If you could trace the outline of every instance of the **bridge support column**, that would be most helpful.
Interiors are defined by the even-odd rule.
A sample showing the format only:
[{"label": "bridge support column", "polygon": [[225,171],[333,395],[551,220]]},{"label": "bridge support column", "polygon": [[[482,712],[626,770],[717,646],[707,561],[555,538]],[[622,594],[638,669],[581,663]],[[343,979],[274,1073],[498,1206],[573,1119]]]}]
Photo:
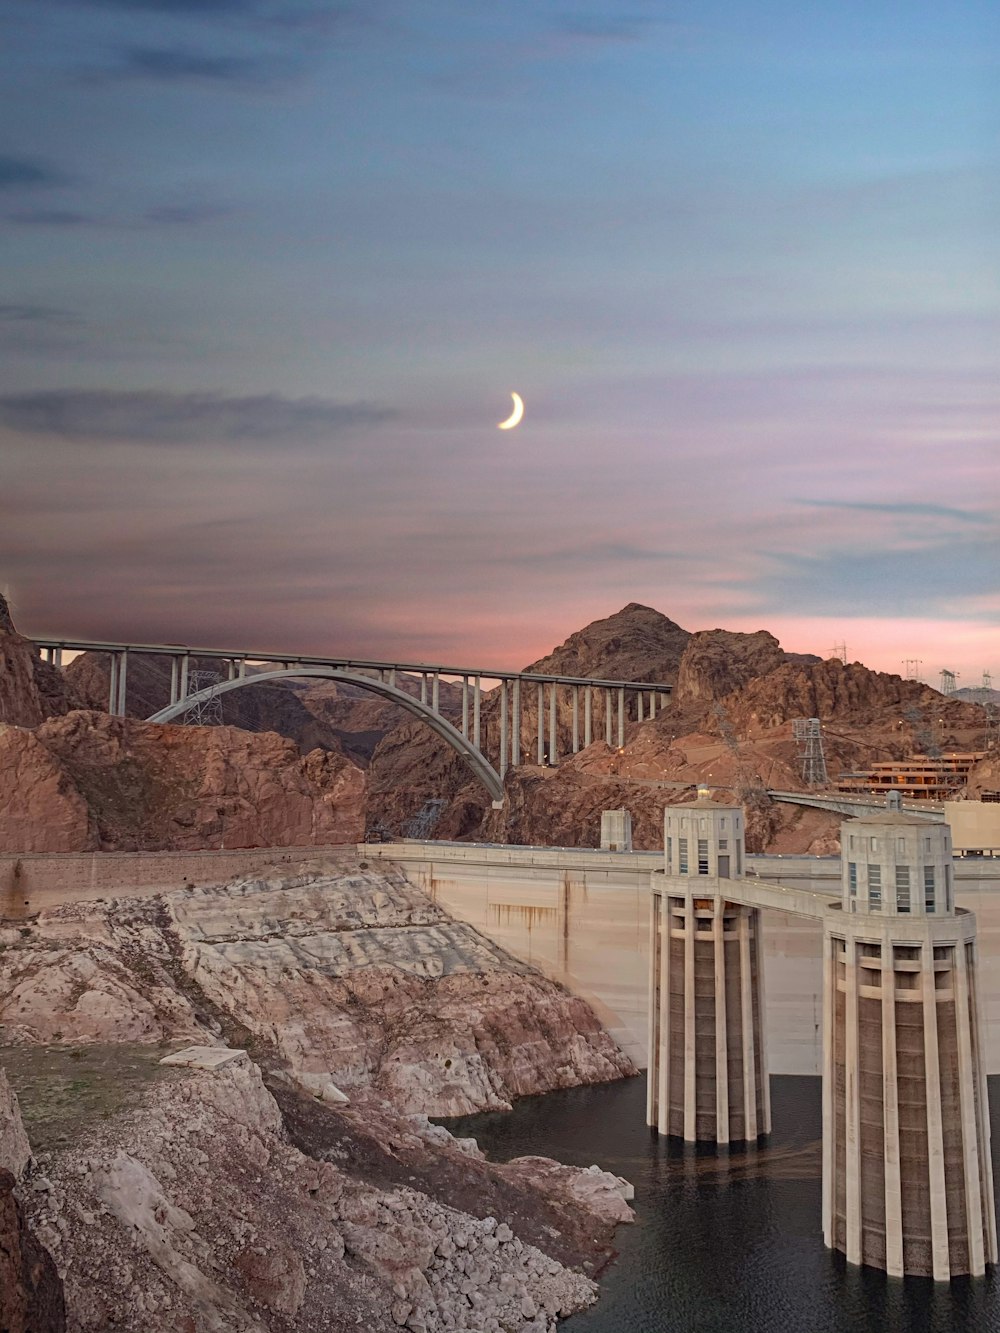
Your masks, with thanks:
[{"label": "bridge support column", "polygon": [[481,678],[477,675],[474,679],[473,716],[473,743],[477,750],[481,748]]},{"label": "bridge support column", "polygon": [[620,687],[618,693],[618,739],[617,743],[619,748],[623,748],[625,741],[625,687]]},{"label": "bridge support column", "polygon": [[544,720],[545,715],[544,696],[544,686],[541,682],[537,684],[537,762],[540,767],[545,761]]},{"label": "bridge support column", "polygon": [[188,683],[190,659],[188,654],[184,654],[181,659],[180,664],[180,673],[178,701],[188,698]]},{"label": "bridge support column", "polygon": [[655,719],[656,711],[657,691],[651,691],[649,697],[649,719],[651,720]]},{"label": "bridge support column", "polygon": [[606,743],[609,748],[612,746],[613,728],[613,696],[610,688],[605,688],[605,733]]},{"label": "bridge support column", "polygon": [[118,655],[112,651],[109,655],[109,700],[108,711],[113,716],[117,714],[118,691]]},{"label": "bridge support column", "polygon": [[578,753],[580,748],[579,720],[579,686],[572,686],[572,750],[573,754]]},{"label": "bridge support column", "polygon": [[640,723],[644,721],[644,697],[642,691],[636,691],[636,720]]},{"label": "bridge support column", "polygon": [[725,1143],[755,1139],[771,1130],[764,1033],[760,910],[727,900],[725,889],[735,867],[734,853],[743,846],[742,808],[719,805],[704,797],[689,806],[672,806],[665,813],[665,872],[652,875],[650,972],[649,976],[650,1038],[646,1121],[659,1132],[692,1141]]},{"label": "bridge support column", "polygon": [[553,682],[550,686],[549,711],[549,763],[553,765],[558,763],[557,746],[557,685]]},{"label": "bridge support column", "polygon": [[421,676],[420,693],[420,700],[421,704],[426,705],[428,701],[427,674],[423,673]]},{"label": "bridge support column", "polygon": [[118,678],[118,685],[115,712],[118,716],[126,716],[126,690],[128,659],[128,650],[124,649],[119,657]]},{"label": "bridge support column", "polygon": [[502,680],[500,686],[500,749],[499,774],[502,781],[506,774],[508,766],[508,730],[509,726],[508,709],[508,695],[507,680]]},{"label": "bridge support column", "polygon": [[521,761],[520,751],[521,739],[521,678],[515,677],[513,681],[512,692],[512,719],[511,742],[511,764],[514,768],[519,766]]},{"label": "bridge support column", "polygon": [[437,713],[440,712],[440,681],[439,672],[434,672],[432,682],[432,710]]},{"label": "bridge support column", "polygon": [[593,692],[591,686],[586,686],[584,693],[584,748],[589,747],[592,742],[592,696]]},{"label": "bridge support column", "polygon": [[469,682],[467,677],[463,677],[461,688],[462,710],[462,720],[461,729],[463,737],[468,737],[469,727]]}]

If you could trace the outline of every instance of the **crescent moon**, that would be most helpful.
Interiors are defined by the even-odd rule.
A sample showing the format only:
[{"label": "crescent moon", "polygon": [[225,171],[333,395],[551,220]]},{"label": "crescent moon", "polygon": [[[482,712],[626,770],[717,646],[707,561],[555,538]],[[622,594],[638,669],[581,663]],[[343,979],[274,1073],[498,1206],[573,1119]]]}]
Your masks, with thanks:
[{"label": "crescent moon", "polygon": [[513,402],[513,410],[509,418],[497,424],[500,430],[509,430],[515,428],[522,420],[524,413],[524,404],[519,394],[513,391],[511,395]]}]

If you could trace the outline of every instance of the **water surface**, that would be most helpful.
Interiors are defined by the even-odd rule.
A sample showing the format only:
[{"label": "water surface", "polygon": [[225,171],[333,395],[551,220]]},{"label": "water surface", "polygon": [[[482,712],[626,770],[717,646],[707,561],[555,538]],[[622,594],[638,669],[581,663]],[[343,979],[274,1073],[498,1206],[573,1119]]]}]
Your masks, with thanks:
[{"label": "water surface", "polygon": [[[594,1308],[561,1324],[570,1333],[887,1333],[1000,1333],[1000,1278],[960,1279],[941,1285],[926,1279],[890,1279],[875,1270],[852,1268],[823,1246],[821,1231],[821,1084],[817,1078],[776,1077],[771,1079],[773,1132],[764,1146],[755,1149],[699,1150],[652,1136],[645,1125],[645,1078],[522,1099],[512,1113],[489,1113],[447,1122],[452,1131],[475,1135],[486,1155],[499,1160],[538,1152],[583,1167],[594,1162],[634,1182],[638,1223],[618,1230],[619,1257],[603,1274],[601,1299]],[[994,1147],[1000,1142],[1000,1080],[991,1079]]]}]

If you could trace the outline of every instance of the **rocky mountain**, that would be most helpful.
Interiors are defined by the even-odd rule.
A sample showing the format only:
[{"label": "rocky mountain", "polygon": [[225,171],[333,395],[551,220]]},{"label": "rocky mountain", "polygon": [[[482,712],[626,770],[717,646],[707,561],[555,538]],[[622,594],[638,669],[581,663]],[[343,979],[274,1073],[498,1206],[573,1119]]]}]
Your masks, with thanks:
[{"label": "rocky mountain", "polygon": [[604,619],[593,622],[571,635],[550,653],[524,668],[527,672],[595,678],[609,678],[636,681],[662,681],[671,685],[676,679],[680,661],[691,635],[660,612],[638,603],[629,603],[619,611]]},{"label": "rocky mountain", "polygon": [[326,844],[358,841],[363,831],[364,773],[338,752],[316,750],[302,758],[293,743],[272,733],[255,734],[230,727],[162,727],[91,711],[79,711],[46,721],[33,730],[0,726],[0,849],[11,851],[149,850]]},{"label": "rocky mountain", "polygon": [[[73,1330],[175,1333],[316,1333],[331,1329],[553,1333],[556,1317],[589,1306],[617,1223],[631,1219],[623,1182],[596,1167],[584,1171],[535,1157],[490,1164],[474,1144],[428,1123],[428,1114],[508,1105],[514,1096],[630,1074],[634,1069],[584,1004],[444,913],[404,879],[356,863],[327,868],[316,864],[215,889],[50,909],[27,927],[0,931],[0,1011],[12,1042],[0,1055],[20,1096],[35,1155],[20,1195],[25,1224],[55,1260]],[[0,1104],[0,1143],[22,1141],[9,1131],[11,1112]],[[75,1090],[69,1099],[52,1095],[62,1080]]]}]

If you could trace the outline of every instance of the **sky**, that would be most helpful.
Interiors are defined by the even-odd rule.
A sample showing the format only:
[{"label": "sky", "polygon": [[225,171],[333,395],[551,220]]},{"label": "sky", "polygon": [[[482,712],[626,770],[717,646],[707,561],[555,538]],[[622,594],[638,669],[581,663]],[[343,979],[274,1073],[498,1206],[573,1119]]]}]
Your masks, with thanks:
[{"label": "sky", "polygon": [[[770,629],[790,651],[846,654],[885,671],[917,658],[928,681],[947,666],[967,685],[1000,668],[1000,227],[1000,7],[992,0],[753,0],[599,3],[534,0],[0,0],[0,584],[24,633],[518,667],[631,600],[654,606],[688,629]],[[527,404],[522,425],[502,433],[514,389]]]}]

